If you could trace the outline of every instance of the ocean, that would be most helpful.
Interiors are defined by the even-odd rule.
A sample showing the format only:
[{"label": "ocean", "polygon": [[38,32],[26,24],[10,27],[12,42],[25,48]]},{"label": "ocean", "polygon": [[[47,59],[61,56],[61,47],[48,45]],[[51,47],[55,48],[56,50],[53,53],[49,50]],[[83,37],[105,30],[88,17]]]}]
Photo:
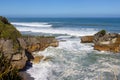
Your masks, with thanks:
[{"label": "ocean", "polygon": [[51,57],[53,58],[49,61],[42,61],[38,63],[40,64],[34,64],[33,67],[32,67],[26,71],[32,77],[36,80],[117,80],[114,78],[118,78],[116,79],[120,80],[120,54],[114,54],[111,52],[99,51],[93,50],[93,44],[91,43],[80,43],[80,40],[81,36],[90,35],[92,35],[103,29],[107,30],[109,32],[116,33],[120,33],[120,18],[9,18],[10,22],[23,34],[41,36],[55,36],[58,41],[60,41],[59,43],[59,47],[53,48],[55,47],[49,47],[44,51],[36,52],[35,54],[47,56]]}]

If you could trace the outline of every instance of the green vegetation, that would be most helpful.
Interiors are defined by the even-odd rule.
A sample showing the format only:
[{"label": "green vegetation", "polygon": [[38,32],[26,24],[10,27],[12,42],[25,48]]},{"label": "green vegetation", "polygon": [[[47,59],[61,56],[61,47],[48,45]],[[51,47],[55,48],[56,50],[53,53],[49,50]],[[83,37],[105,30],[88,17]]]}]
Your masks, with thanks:
[{"label": "green vegetation", "polygon": [[16,40],[16,38],[21,37],[21,36],[20,32],[16,30],[16,29],[13,25],[9,24],[4,24],[6,23],[1,20],[0,21],[0,38],[9,39]]},{"label": "green vegetation", "polygon": [[23,79],[19,76],[18,71],[15,67],[11,66],[10,62],[8,61],[6,57],[4,57],[4,56],[1,52],[0,54],[0,80],[21,80]]},{"label": "green vegetation", "polygon": [[100,34],[105,35],[106,34],[106,30],[102,30],[98,33],[102,33]]},{"label": "green vegetation", "polygon": [[13,40],[14,44],[13,42],[14,48],[15,50],[19,48],[19,43],[18,45],[17,38],[18,38],[22,36],[20,32],[11,24],[10,24],[6,18],[1,16],[0,17],[0,40],[2,38],[6,39],[10,39]]}]

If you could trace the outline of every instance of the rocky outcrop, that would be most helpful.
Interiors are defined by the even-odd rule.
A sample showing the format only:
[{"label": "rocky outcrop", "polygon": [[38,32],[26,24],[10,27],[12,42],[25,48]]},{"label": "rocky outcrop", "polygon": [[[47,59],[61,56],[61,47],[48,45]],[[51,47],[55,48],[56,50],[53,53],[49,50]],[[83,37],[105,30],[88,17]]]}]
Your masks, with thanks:
[{"label": "rocky outcrop", "polygon": [[41,55],[42,56],[35,56],[33,60],[32,61],[33,65],[34,64],[38,63],[45,57]]},{"label": "rocky outcrop", "polygon": [[85,36],[81,37],[81,43],[92,43],[94,38],[93,36]]},{"label": "rocky outcrop", "polygon": [[60,44],[59,43],[54,37],[26,37],[28,38],[23,38],[24,42],[25,40],[26,46],[21,45],[23,44],[23,42],[19,44],[22,46],[27,48],[24,49],[27,49],[30,53],[33,52],[37,51],[41,51],[48,47],[49,46],[56,47]]},{"label": "rocky outcrop", "polygon": [[120,52],[120,46],[114,44],[112,45],[94,45],[94,49],[96,50],[103,51],[110,51],[116,53]]},{"label": "rocky outcrop", "polygon": [[[95,50],[104,51],[109,51],[117,53],[120,52],[120,35],[116,33],[108,33],[104,30],[102,30],[100,31],[94,35],[93,39],[94,47]],[[89,40],[87,39],[85,39],[84,41],[85,43],[89,43],[87,41]],[[82,37],[82,39],[86,38],[86,36],[84,37]],[[87,36],[87,38],[88,38],[88,37]]]},{"label": "rocky outcrop", "polygon": [[97,33],[94,35],[94,41],[93,39],[94,44],[100,44],[98,45],[102,44],[100,45],[104,44],[102,45],[107,44],[114,44],[115,43],[117,38],[118,38],[119,35],[115,33],[107,33],[103,34],[102,32],[104,31],[101,31]]},{"label": "rocky outcrop", "polygon": [[17,68],[18,69],[23,69],[21,68],[25,67],[26,61],[33,59],[34,59],[34,55],[33,57],[32,52],[39,51],[43,50],[49,46],[57,47],[58,45],[58,41],[53,37],[43,37],[27,36],[22,36],[20,32],[11,24],[9,22],[5,17],[1,17],[0,15],[0,53],[1,53],[10,61],[11,65]]},{"label": "rocky outcrop", "polygon": [[41,61],[51,61],[49,60],[54,59],[50,56],[38,55],[33,55],[34,57],[34,59],[30,61],[32,62],[30,63],[37,64]]},{"label": "rocky outcrop", "polygon": [[[4,55],[5,56],[12,62],[10,63],[18,68],[16,69],[21,69],[25,66],[27,59],[28,61],[29,55],[32,55],[32,52],[38,51],[42,51],[43,50],[49,46],[57,47],[58,45],[58,41],[54,38],[50,38],[44,37],[40,38],[39,36],[39,38],[33,37],[26,37],[22,38],[18,38],[17,41],[17,49],[15,46],[13,40],[9,39],[10,40],[0,39],[0,53],[1,51]],[[25,53],[25,49],[28,53],[29,51],[28,55],[26,55],[27,53]]]},{"label": "rocky outcrop", "polygon": [[[94,40],[93,41],[95,45],[94,48],[96,50],[105,51],[109,51],[114,52],[117,53],[115,52],[120,52],[120,42],[119,38],[120,38],[119,34],[115,33],[106,33],[103,35],[102,32],[102,31],[99,32],[94,35]],[[102,36],[98,36],[101,35],[102,35]]]}]

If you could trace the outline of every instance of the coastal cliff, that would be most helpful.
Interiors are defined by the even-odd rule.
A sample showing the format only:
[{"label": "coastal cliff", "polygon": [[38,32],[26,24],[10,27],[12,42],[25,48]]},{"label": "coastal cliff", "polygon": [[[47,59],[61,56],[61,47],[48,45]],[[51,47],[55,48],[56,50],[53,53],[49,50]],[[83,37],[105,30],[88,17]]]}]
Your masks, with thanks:
[{"label": "coastal cliff", "polygon": [[[120,52],[120,35],[116,33],[108,33],[104,30],[102,30],[92,36],[83,36],[81,39],[81,43],[89,43],[87,42],[92,43],[94,43],[94,48],[95,50],[104,51],[108,51],[116,53]],[[94,38],[91,38],[92,37]]]},{"label": "coastal cliff", "polygon": [[[10,65],[18,70],[23,69],[25,66],[27,61],[33,60],[34,58],[33,54],[31,53],[37,51],[41,51],[45,49],[50,46],[57,47],[59,45],[57,39],[56,41],[55,37],[42,37],[36,36],[38,37],[32,36],[24,36],[11,24],[10,23],[5,17],[0,16],[0,54],[4,56],[6,59],[7,60],[9,61]],[[0,73],[3,73],[5,72],[2,72],[2,68],[0,68]],[[4,67],[5,69],[5,66],[0,66],[0,67]],[[4,74],[3,76],[0,77],[3,78]]]}]

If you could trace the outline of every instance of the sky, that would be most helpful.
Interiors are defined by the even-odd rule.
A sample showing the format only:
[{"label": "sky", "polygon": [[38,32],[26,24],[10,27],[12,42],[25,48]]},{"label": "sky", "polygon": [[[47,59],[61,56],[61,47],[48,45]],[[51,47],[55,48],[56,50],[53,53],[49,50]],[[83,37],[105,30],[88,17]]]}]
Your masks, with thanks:
[{"label": "sky", "polygon": [[120,17],[120,0],[0,0],[0,15],[4,16],[13,17]]}]

